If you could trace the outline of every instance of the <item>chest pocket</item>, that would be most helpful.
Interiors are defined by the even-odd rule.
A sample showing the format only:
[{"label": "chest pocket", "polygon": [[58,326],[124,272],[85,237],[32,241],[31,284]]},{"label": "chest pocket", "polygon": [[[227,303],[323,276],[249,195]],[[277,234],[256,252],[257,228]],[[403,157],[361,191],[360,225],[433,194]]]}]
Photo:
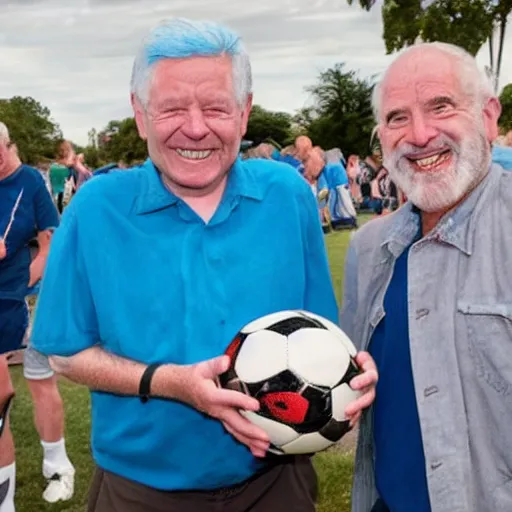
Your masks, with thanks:
[{"label": "chest pocket", "polygon": [[458,310],[463,316],[463,320],[466,328],[471,357],[475,365],[478,377],[482,379],[498,393],[503,396],[512,397],[512,303],[480,304],[476,303],[458,302]]}]

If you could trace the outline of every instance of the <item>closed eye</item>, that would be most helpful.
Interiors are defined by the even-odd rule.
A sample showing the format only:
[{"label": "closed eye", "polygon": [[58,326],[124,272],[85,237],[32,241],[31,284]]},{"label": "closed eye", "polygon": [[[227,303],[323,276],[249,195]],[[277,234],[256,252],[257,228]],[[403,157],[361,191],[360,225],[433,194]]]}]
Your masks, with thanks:
[{"label": "closed eye", "polygon": [[401,125],[407,122],[408,118],[408,117],[404,112],[396,111],[394,112],[390,112],[386,117],[387,124],[392,127],[392,126]]},{"label": "closed eye", "polygon": [[208,106],[203,108],[203,111],[208,113],[219,114],[224,114],[229,113],[228,108],[224,106],[220,105],[216,106]]},{"label": "closed eye", "polygon": [[442,114],[450,112],[455,108],[455,103],[451,98],[447,97],[437,97],[427,103],[427,105],[433,113],[438,114]]},{"label": "closed eye", "polygon": [[440,105],[436,105],[433,109],[433,112],[437,114],[441,114],[446,113],[451,110],[452,106],[447,104],[438,104]]}]

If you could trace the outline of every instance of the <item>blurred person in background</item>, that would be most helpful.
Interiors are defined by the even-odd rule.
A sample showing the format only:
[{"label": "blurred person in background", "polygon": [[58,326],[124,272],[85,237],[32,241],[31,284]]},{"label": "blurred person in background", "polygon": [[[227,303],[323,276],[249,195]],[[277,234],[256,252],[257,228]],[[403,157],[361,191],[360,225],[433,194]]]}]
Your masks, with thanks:
[{"label": "blurred person in background", "polygon": [[295,144],[295,158],[304,164],[305,161],[308,157],[310,152],[313,148],[312,142],[310,138],[304,135],[296,137]]},{"label": "blurred person in background", "polygon": [[[8,368],[8,356],[23,345],[29,323],[29,315],[26,298],[37,285],[43,275],[53,230],[59,225],[59,217],[49,192],[39,171],[21,163],[15,146],[10,140],[7,127],[0,122],[0,352],[0,512],[13,512],[15,487],[15,455],[13,438],[9,424],[9,411],[14,395],[14,391]],[[42,473],[48,484],[42,496],[48,502],[71,499],[74,488],[74,469],[66,453],[64,437],[64,411],[55,376],[49,365],[48,358],[37,353],[29,346],[24,353],[24,374],[34,402],[34,419],[43,450]],[[37,241],[38,249],[33,258],[30,247],[34,237]]]},{"label": "blurred person in background", "polygon": [[49,175],[53,198],[59,212],[62,213],[64,206],[64,197],[66,186],[73,176],[72,171],[72,167],[75,161],[76,155],[71,143],[67,141],[61,141],[57,144],[56,153],[56,159],[50,166],[49,171]]}]

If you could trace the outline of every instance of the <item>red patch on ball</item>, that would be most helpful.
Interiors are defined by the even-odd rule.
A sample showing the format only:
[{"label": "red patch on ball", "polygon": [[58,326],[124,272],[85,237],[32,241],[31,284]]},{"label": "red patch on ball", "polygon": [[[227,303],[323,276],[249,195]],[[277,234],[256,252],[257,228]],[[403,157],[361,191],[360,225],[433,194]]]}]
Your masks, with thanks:
[{"label": "red patch on ball", "polygon": [[309,408],[309,401],[296,392],[276,392],[274,393],[269,393],[260,398],[260,402],[266,407],[274,418],[285,423],[294,424],[300,424],[304,422]]}]

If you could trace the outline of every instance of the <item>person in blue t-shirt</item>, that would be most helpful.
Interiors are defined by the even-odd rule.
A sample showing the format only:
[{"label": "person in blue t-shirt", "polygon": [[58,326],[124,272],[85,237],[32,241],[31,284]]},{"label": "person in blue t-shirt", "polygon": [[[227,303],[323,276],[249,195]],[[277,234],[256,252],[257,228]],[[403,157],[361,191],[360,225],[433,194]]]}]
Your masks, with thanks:
[{"label": "person in blue t-shirt", "polygon": [[311,154],[316,154],[320,166],[318,180],[323,182],[328,192],[327,208],[330,221],[330,226],[335,229],[346,227],[353,228],[357,227],[357,216],[349,191],[347,174],[344,166],[340,158],[342,155],[340,150],[331,150],[325,153],[318,145],[313,149]]},{"label": "person in blue t-shirt", "polygon": [[[284,509],[314,512],[317,480],[309,456],[266,458],[269,442],[267,434],[240,414],[240,410],[256,411],[260,402],[244,394],[216,387],[216,378],[228,369],[229,357],[222,355],[238,331],[247,323],[266,314],[287,309],[306,309],[337,322],[337,309],[315,200],[304,179],[290,166],[268,159],[237,158],[247,126],[252,100],[249,60],[239,36],[218,24],[175,19],[159,24],[137,53],[132,80],[132,102],[139,133],[147,142],[150,158],[142,165],[127,172],[117,172],[86,183],[66,210],[52,244],[31,338],[36,349],[48,355],[59,373],[92,389],[92,451],[97,470],[89,495],[89,512],[153,512],[165,510],[244,512],[280,512]],[[370,390],[348,407],[347,416],[354,422],[372,399],[376,374],[366,353],[357,359],[371,368],[351,382],[352,387]]]},{"label": "person in blue t-shirt", "polygon": [[[14,395],[14,391],[8,370],[8,357],[11,352],[20,348],[24,340],[28,325],[28,312],[25,297],[32,293],[42,277],[52,231],[59,223],[58,214],[44,180],[37,170],[22,164],[18,156],[15,145],[10,142],[7,126],[0,122],[0,490],[0,511],[13,511],[15,482],[14,446],[8,422],[8,411]],[[56,379],[47,359],[29,347],[24,354],[24,373],[34,401],[36,427],[39,433],[44,454],[43,463],[43,474],[49,482],[42,496],[48,502],[70,499],[73,493],[74,479],[74,469],[66,453],[64,439],[63,405],[57,386]],[[32,258],[31,243],[33,238],[37,240],[38,249],[36,257]]]}]

